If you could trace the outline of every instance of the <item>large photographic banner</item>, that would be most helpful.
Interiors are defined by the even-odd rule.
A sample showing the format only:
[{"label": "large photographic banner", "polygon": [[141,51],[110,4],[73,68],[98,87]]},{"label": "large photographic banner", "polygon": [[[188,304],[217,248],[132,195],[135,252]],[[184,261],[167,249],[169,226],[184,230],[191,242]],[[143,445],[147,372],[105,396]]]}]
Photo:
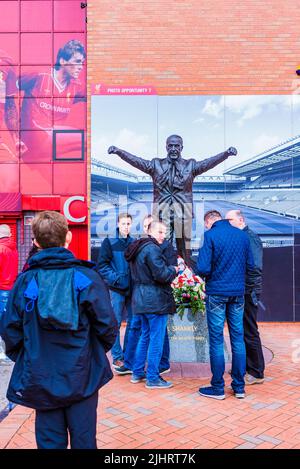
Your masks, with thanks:
[{"label": "large photographic banner", "polygon": [[270,321],[291,321],[300,320],[297,301],[296,265],[300,235],[300,100],[298,96],[265,95],[253,96],[246,95],[228,96],[157,96],[150,87],[112,88],[99,84],[94,86],[91,104],[92,156],[91,189],[91,235],[92,257],[96,260],[102,239],[106,236],[114,236],[118,213],[128,211],[133,217],[133,236],[143,235],[143,218],[153,211],[153,189],[151,176],[124,161],[117,154],[108,154],[108,148],[113,145],[147,161],[166,157],[166,139],[171,135],[180,135],[183,140],[182,158],[194,158],[196,162],[220,153],[231,147],[236,147],[238,155],[232,155],[222,163],[196,177],[193,184],[194,217],[192,224],[191,250],[195,258],[202,242],[204,230],[203,215],[207,210],[218,209],[225,217],[227,210],[242,209],[248,225],[262,238],[264,249],[263,295],[260,302],[259,319]]},{"label": "large photographic banner", "polygon": [[[86,194],[85,149],[86,111],[86,33],[85,11],[81,7],[81,2],[77,0],[63,1],[33,2],[21,1],[1,2],[0,99],[0,161],[1,165],[0,180],[0,193],[45,194],[75,194],[77,190],[82,194]],[[67,170],[70,174],[69,183],[66,185],[65,174]]]}]

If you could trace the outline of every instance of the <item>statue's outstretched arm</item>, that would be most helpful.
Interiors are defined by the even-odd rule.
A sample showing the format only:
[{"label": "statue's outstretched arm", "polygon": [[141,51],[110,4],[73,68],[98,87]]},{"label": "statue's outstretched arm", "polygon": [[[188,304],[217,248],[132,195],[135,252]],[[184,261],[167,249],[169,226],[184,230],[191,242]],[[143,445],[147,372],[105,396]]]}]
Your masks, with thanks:
[{"label": "statue's outstretched arm", "polygon": [[195,164],[194,169],[194,176],[200,175],[201,174],[213,168],[228,158],[229,156],[238,154],[236,148],[232,147],[231,147],[224,152],[223,152],[214,156],[201,161],[197,161]]},{"label": "statue's outstretched arm", "polygon": [[110,146],[108,150],[109,155],[110,154],[115,154],[122,158],[125,161],[136,168],[150,175],[152,175],[153,169],[153,165],[152,161],[146,160],[142,158],[138,157],[127,152],[114,146]]}]

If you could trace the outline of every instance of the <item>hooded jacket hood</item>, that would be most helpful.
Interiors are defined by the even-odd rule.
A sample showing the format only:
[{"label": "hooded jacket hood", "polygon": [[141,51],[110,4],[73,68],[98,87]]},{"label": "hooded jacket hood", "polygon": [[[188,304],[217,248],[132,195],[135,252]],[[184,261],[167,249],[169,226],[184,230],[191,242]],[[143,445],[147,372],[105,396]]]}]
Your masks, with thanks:
[{"label": "hooded jacket hood", "polygon": [[[41,327],[69,330],[77,330],[78,326],[79,314],[77,299],[78,292],[82,289],[86,288],[90,283],[86,277],[78,273],[76,267],[88,263],[76,259],[71,252],[64,248],[49,248],[40,251],[29,259],[29,270],[36,270],[33,278],[29,284],[24,294],[28,301],[27,307],[27,311],[34,307],[35,300],[37,304],[38,313],[41,319]],[[89,263],[91,268],[94,265]]]},{"label": "hooded jacket hood", "polygon": [[81,265],[92,268],[96,265],[93,262],[76,259],[72,253],[72,252],[62,247],[54,247],[40,250],[28,260],[28,264],[30,269],[38,268],[51,269],[63,269],[78,265]]},{"label": "hooded jacket hood", "polygon": [[154,243],[158,246],[160,246],[158,242],[153,238],[149,236],[146,238],[141,238],[136,240],[128,246],[128,247],[125,252],[125,258],[128,262],[132,262],[140,251],[147,245],[150,244]]}]

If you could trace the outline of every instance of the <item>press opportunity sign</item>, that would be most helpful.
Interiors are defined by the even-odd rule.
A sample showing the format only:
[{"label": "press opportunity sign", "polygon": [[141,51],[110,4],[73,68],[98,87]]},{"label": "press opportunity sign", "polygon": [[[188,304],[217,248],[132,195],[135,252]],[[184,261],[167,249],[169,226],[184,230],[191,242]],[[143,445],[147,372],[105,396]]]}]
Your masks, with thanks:
[{"label": "press opportunity sign", "polygon": [[118,96],[122,95],[126,96],[127,95],[157,95],[156,89],[152,86],[143,85],[141,86],[118,86],[99,84],[92,84],[91,91],[91,95],[118,95]]}]

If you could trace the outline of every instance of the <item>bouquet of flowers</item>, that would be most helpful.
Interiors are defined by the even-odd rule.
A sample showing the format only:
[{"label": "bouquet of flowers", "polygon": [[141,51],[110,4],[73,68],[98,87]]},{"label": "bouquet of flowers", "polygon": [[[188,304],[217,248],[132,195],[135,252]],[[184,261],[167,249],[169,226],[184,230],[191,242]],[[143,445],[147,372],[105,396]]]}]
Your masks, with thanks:
[{"label": "bouquet of flowers", "polygon": [[184,263],[183,259],[179,257],[178,260],[178,265],[182,267],[179,274],[176,278],[171,285],[173,290],[173,293],[177,307],[177,310],[180,317],[182,319],[184,312],[185,308],[189,307],[194,315],[200,312],[204,314],[205,310],[205,282],[198,276],[193,273]]}]

